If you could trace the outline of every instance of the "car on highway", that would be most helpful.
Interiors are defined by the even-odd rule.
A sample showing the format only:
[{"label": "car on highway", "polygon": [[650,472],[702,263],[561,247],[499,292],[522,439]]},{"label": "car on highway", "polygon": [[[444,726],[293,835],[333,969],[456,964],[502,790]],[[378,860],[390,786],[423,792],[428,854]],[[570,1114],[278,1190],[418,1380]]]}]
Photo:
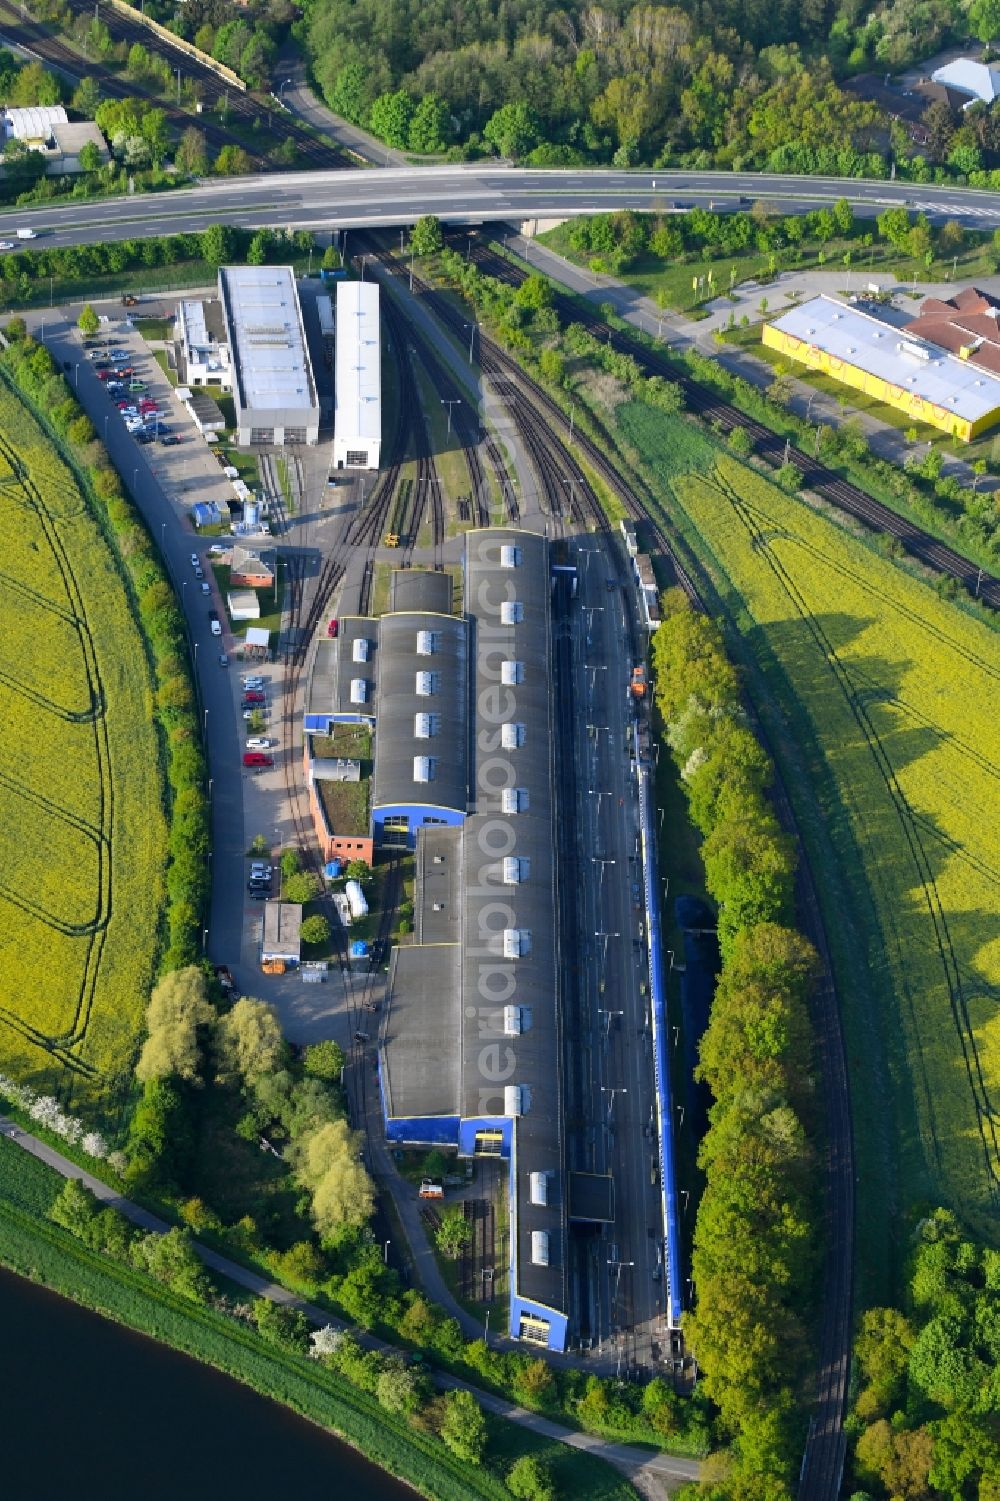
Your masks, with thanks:
[{"label": "car on highway", "polygon": [[200,566],[200,555],[194,552],[190,556],[190,561],[193,568]]},{"label": "car on highway", "polygon": [[14,242],[6,241],[0,241],[0,251],[11,251],[16,248]]},{"label": "car on highway", "polygon": [[202,569],[199,565],[199,567],[195,568],[194,573],[196,580],[204,580],[204,574]]},{"label": "car on highway", "polygon": [[243,756],[243,764],[245,768],[261,769],[273,766],[273,757],[263,752],[245,752]]}]

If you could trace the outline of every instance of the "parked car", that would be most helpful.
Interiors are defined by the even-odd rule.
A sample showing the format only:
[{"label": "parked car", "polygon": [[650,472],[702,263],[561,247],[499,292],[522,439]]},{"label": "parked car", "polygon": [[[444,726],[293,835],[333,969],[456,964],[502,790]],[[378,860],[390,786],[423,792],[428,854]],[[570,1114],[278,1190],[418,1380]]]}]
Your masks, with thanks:
[{"label": "parked car", "polygon": [[261,768],[273,766],[273,757],[265,753],[254,751],[244,752],[243,759],[243,763],[244,767],[255,768]]},{"label": "parked car", "polygon": [[204,574],[203,570],[200,566],[195,568],[194,572],[196,580],[204,580]]},{"label": "parked car", "polygon": [[109,381],[111,374],[110,369],[99,369],[97,373],[100,381],[105,382]]},{"label": "parked car", "polygon": [[267,900],[270,895],[270,887],[259,888],[250,885],[248,888],[251,898],[257,900]]},{"label": "parked car", "polygon": [[143,430],[134,434],[135,440],[142,445],[148,444],[154,441],[153,434]]},{"label": "parked car", "polygon": [[211,591],[211,587],[209,583],[203,580],[201,584],[201,592],[205,595],[210,595]]},{"label": "parked car", "polygon": [[329,638],[337,638],[339,631],[339,622],[337,618],[333,618],[328,622],[327,633]]},{"label": "parked car", "polygon": [[210,622],[210,628],[212,636],[221,637],[222,633],[221,625],[217,619]]},{"label": "parked car", "polygon": [[262,690],[265,686],[265,679],[259,675],[245,675],[241,677],[241,684],[246,689],[253,689]]},{"label": "parked car", "polygon": [[244,700],[246,704],[264,704],[266,700],[264,692],[258,689],[246,689],[244,692]]},{"label": "parked car", "polygon": [[192,553],[190,556],[191,567],[196,568],[200,566],[200,556],[196,553]]},{"label": "parked car", "polygon": [[248,738],[246,742],[246,749],[254,751],[264,751],[270,748],[271,742],[269,737],[259,737],[254,737]]},{"label": "parked car", "polygon": [[244,720],[249,722],[258,714],[265,718],[267,717],[267,711],[257,706],[253,708],[246,708],[242,710]]},{"label": "parked car", "polygon": [[169,433],[162,435],[159,440],[162,446],[175,446],[181,442],[181,437]]},{"label": "parked car", "polygon": [[219,665],[224,668],[228,668],[229,664],[229,659],[227,653],[220,653],[219,658]]}]

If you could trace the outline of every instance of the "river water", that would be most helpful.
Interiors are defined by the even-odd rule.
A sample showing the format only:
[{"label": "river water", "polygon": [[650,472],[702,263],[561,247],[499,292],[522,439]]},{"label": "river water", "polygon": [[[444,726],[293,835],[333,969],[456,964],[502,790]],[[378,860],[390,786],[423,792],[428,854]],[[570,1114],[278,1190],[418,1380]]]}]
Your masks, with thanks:
[{"label": "river water", "polygon": [[415,1494],[304,1419],[214,1370],[0,1269],[0,1494],[10,1501],[48,1501],[71,1496],[80,1501],[253,1501],[342,1497],[346,1501],[412,1501]]}]

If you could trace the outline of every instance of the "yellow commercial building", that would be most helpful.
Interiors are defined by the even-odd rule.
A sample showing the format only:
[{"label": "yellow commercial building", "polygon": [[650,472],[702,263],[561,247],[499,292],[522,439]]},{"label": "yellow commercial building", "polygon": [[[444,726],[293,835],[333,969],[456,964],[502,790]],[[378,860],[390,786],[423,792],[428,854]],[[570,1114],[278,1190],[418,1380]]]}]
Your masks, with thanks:
[{"label": "yellow commercial building", "polygon": [[912,335],[882,319],[826,296],[820,296],[792,309],[761,330],[764,345],[894,407],[918,421],[932,425],[967,443],[1000,421],[1000,377]]}]

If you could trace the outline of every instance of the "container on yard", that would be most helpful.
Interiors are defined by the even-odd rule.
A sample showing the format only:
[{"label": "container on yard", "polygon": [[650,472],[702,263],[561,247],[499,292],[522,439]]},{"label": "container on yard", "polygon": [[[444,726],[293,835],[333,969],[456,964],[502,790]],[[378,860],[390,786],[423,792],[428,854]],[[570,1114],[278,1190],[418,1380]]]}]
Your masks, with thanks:
[{"label": "container on yard", "polygon": [[362,960],[367,958],[369,953],[368,944],[362,940],[353,940],[350,944],[350,958],[353,960]]},{"label": "container on yard", "polygon": [[341,874],[342,864],[340,860],[334,859],[326,863],[324,869],[324,873],[327,879],[332,880],[338,879]]},{"label": "container on yard", "polygon": [[346,882],[345,891],[350,907],[352,915],[356,920],[368,915],[368,905],[361,886],[357,880],[350,880]]},{"label": "container on yard", "polygon": [[262,961],[261,968],[263,973],[271,975],[282,975],[286,973],[286,964],[284,960],[280,959]]}]

